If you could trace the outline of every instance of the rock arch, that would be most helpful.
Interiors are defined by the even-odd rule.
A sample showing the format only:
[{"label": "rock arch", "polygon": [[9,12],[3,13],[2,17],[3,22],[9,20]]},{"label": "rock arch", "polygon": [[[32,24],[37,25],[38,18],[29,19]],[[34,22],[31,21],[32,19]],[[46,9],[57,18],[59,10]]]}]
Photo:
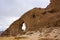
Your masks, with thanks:
[{"label": "rock arch", "polygon": [[[47,6],[47,8],[43,9],[42,8],[34,8],[24,14],[22,17],[17,20],[15,22],[13,22],[7,30],[3,32],[1,36],[15,36],[19,34],[22,35],[22,34],[25,34],[26,32],[28,32],[28,31],[38,31],[39,30],[40,32],[43,31],[44,28],[46,29],[46,28],[49,28],[49,27],[55,27],[55,26],[58,27],[58,26],[60,27],[59,25],[56,25],[56,23],[60,23],[58,22],[60,20],[60,10],[59,9],[60,9],[58,4],[60,4],[60,0],[51,0],[51,2],[49,6]],[[22,31],[21,27],[22,27],[22,25],[24,23],[26,24],[26,31],[24,32]],[[59,3],[58,2],[59,1]],[[57,3],[55,4],[55,3]],[[57,6],[56,5],[57,5]],[[56,7],[55,6],[56,6]]]}]

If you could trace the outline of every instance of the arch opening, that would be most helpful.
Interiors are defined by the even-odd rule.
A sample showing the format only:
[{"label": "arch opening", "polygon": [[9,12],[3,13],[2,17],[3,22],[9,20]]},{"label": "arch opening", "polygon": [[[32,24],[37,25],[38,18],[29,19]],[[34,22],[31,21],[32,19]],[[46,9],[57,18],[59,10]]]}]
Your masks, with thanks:
[{"label": "arch opening", "polygon": [[23,22],[22,27],[23,32],[27,31],[26,30],[26,24],[24,23]]}]

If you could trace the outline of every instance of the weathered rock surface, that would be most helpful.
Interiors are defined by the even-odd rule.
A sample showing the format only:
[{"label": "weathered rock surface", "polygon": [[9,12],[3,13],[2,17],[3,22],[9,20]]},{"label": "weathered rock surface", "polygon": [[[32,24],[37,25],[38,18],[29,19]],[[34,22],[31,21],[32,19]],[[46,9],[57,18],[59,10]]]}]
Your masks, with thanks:
[{"label": "weathered rock surface", "polygon": [[[51,1],[50,5],[46,6],[48,7],[44,9],[40,8],[34,8],[31,10],[27,12],[20,18],[11,24],[9,28],[5,31],[3,32],[1,36],[15,36],[19,34],[22,34],[20,35],[25,34],[30,31],[36,31],[34,32],[38,31],[42,34],[44,34],[40,36],[48,37],[52,37],[55,38],[53,37],[60,38],[60,31],[59,33],[60,29],[60,0],[51,0]],[[25,23],[26,25],[26,30],[24,32],[22,29],[22,24]],[[51,35],[54,34],[53,36]],[[48,34],[48,35],[47,36],[47,34]]]}]

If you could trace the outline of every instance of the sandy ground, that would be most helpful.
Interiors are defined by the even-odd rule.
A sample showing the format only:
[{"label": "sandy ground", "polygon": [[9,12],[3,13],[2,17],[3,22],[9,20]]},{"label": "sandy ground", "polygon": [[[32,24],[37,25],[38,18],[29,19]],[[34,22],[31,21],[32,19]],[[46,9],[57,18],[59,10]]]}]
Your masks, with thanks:
[{"label": "sandy ground", "polygon": [[25,35],[13,37],[12,36],[10,37],[0,37],[0,40],[38,40],[39,38],[40,33],[38,32],[35,33],[30,35]]},{"label": "sandy ground", "polygon": [[60,40],[60,28],[51,28],[54,30],[51,30],[50,28],[45,30],[41,33],[39,31],[35,32],[31,32],[33,34],[29,34],[30,32],[29,32],[24,35],[19,36],[18,34],[16,37],[9,36],[11,37],[0,37],[0,40]]},{"label": "sandy ground", "polygon": [[0,37],[0,40],[58,40],[60,39],[48,38],[36,38],[38,39],[32,38],[30,38],[26,37],[28,38],[24,37]]},{"label": "sandy ground", "polygon": [[58,40],[60,39],[50,38],[42,37],[38,36],[40,35],[39,31],[35,33],[30,35],[25,35],[13,37],[12,36],[8,37],[0,37],[0,40]]}]

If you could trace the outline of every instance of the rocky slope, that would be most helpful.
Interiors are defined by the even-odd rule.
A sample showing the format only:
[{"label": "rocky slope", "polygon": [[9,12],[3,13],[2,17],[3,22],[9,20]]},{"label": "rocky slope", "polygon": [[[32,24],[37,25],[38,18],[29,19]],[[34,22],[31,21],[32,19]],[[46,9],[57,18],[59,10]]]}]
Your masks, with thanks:
[{"label": "rocky slope", "polygon": [[[39,33],[35,34],[34,32],[38,32],[39,31],[40,34],[39,35],[38,37],[55,38],[60,40],[60,0],[51,0],[51,2],[50,5],[47,6],[47,8],[43,9],[42,8],[34,8],[31,10],[25,13],[23,16],[11,24],[10,27],[6,31],[3,32],[1,36],[17,36],[18,35],[18,36],[21,36],[21,35],[32,35],[32,34],[35,34],[34,37],[35,38],[35,35],[37,35]],[[22,30],[22,25],[24,23],[26,24],[26,30],[24,31]],[[49,40],[47,39],[47,40]],[[32,37],[33,38],[33,37]],[[35,40],[35,39],[34,40]]]}]

